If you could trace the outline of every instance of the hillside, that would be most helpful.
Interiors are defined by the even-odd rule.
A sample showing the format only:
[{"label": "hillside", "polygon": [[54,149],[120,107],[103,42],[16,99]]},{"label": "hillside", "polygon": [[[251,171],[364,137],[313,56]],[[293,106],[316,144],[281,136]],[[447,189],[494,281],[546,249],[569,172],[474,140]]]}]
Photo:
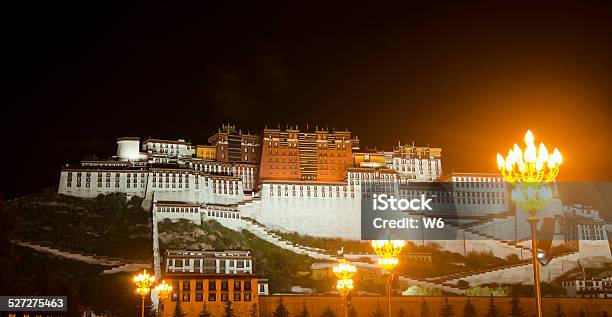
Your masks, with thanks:
[{"label": "hillside", "polygon": [[255,261],[254,266],[255,272],[262,277],[270,278],[270,292],[288,292],[291,285],[312,286],[312,282],[306,273],[310,271],[310,266],[313,262],[312,258],[294,253],[280,248],[258,238],[245,230],[238,232],[228,229],[214,221],[207,221],[199,225],[183,220],[176,222],[166,220],[159,223],[160,245],[161,251],[168,249],[212,249],[216,250],[233,249],[240,249],[251,250]]},{"label": "hillside", "polygon": [[150,213],[140,208],[141,201],[138,197],[126,202],[125,194],[111,194],[98,197],[94,199],[85,199],[66,196],[56,194],[54,189],[49,189],[37,194],[25,196],[14,200],[8,201],[4,207],[7,213],[15,217],[16,224],[13,238],[29,240],[54,247],[88,253],[130,259],[147,259],[152,257],[151,238]]}]

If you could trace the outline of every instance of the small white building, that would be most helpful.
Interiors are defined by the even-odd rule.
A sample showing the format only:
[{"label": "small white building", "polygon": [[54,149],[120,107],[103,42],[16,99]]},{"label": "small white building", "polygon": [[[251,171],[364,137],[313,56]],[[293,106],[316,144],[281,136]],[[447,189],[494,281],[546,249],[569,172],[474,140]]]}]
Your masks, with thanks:
[{"label": "small white building", "polygon": [[166,250],[165,257],[165,273],[204,273],[227,274],[253,274],[253,260],[250,251],[242,250],[208,251],[188,250]]},{"label": "small white building", "polygon": [[182,139],[176,140],[148,139],[142,144],[142,150],[147,153],[150,163],[161,164],[173,163],[187,159],[189,159],[195,155],[196,147]]},{"label": "small white building", "polygon": [[567,295],[571,297],[592,298],[612,298],[612,277],[608,277],[601,279],[588,278],[580,279],[566,279],[561,282],[561,286],[566,289]]}]

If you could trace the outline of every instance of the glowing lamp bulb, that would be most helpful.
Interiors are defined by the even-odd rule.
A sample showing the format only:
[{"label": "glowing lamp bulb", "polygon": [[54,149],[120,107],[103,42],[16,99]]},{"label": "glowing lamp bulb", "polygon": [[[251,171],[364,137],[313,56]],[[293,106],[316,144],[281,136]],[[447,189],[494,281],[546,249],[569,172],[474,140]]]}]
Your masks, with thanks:
[{"label": "glowing lamp bulb", "polygon": [[552,155],[556,164],[559,165],[563,164],[562,163],[562,156],[560,152],[557,148],[555,148]]},{"label": "glowing lamp bulb", "polygon": [[497,164],[499,169],[505,168],[505,164],[506,166],[504,159],[500,153],[497,153]]},{"label": "glowing lamp bulb", "polygon": [[530,129],[528,130],[525,135],[525,139],[524,137],[525,143],[526,145],[530,145],[534,144],[534,136]]}]

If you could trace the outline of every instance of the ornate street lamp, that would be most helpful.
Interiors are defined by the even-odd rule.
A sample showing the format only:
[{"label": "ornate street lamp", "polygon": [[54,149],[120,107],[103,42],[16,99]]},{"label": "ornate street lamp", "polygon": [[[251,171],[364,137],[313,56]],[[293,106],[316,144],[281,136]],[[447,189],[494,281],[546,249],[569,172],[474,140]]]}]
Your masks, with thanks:
[{"label": "ornate street lamp", "polygon": [[155,288],[156,292],[157,292],[160,303],[160,309],[163,313],[164,308],[164,304],[163,301],[169,296],[173,289],[171,285],[167,284],[165,280],[162,280]]},{"label": "ornate street lamp", "polygon": [[498,167],[505,181],[515,186],[511,196],[515,203],[529,214],[529,222],[531,227],[532,253],[532,261],[534,277],[534,291],[536,299],[537,316],[542,317],[542,303],[540,286],[537,239],[537,212],[544,208],[552,196],[552,190],[547,184],[554,181],[559,172],[559,168],[562,163],[562,155],[556,147],[551,154],[544,144],[540,143],[539,147],[536,151],[533,134],[529,129],[525,135],[526,147],[524,151],[515,143],[513,149],[510,149],[505,159],[498,152],[497,157]]},{"label": "ornate street lamp", "polygon": [[372,246],[374,251],[379,257],[378,264],[387,271],[388,276],[387,283],[388,307],[388,316],[391,316],[391,286],[393,274],[393,270],[399,262],[398,258],[397,258],[405,244],[405,241],[401,240],[372,240]]},{"label": "ornate street lamp", "polygon": [[144,268],[143,272],[133,277],[133,281],[137,287],[136,291],[139,296],[140,294],[142,301],[142,305],[141,316],[144,317],[145,299],[146,295],[150,293],[151,287],[155,281],[155,277],[148,274]]},{"label": "ornate street lamp", "polygon": [[346,262],[345,258],[341,263],[333,267],[333,271],[338,279],[336,288],[337,288],[342,298],[344,307],[345,317],[348,317],[348,310],[346,298],[348,294],[353,288],[353,282],[352,278],[356,271],[356,267],[353,265]]}]

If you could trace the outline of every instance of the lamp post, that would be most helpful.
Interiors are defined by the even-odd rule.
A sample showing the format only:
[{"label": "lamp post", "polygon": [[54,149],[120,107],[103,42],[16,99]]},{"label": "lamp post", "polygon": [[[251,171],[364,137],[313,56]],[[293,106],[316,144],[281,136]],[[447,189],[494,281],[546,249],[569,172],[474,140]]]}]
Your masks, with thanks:
[{"label": "lamp post", "polygon": [[547,183],[553,182],[558,174],[559,168],[562,163],[562,155],[556,147],[550,155],[544,143],[540,143],[539,147],[536,151],[533,134],[529,129],[525,135],[526,147],[524,151],[515,143],[513,148],[509,150],[508,154],[505,159],[501,154],[497,154],[498,167],[505,181],[515,186],[511,198],[516,204],[528,213],[531,233],[532,247],[532,260],[534,279],[534,291],[536,299],[537,316],[542,317],[542,302],[540,286],[537,238],[537,214],[547,203],[552,197],[552,191]]},{"label": "lamp post", "polygon": [[372,240],[372,246],[374,251],[379,257],[378,264],[387,271],[388,276],[387,283],[388,307],[388,317],[392,316],[391,315],[391,286],[393,274],[393,270],[399,262],[397,257],[400,253],[405,244],[404,240]]},{"label": "lamp post", "polygon": [[356,272],[356,268],[354,265],[347,263],[344,258],[341,263],[333,267],[333,271],[338,279],[336,288],[337,288],[342,298],[344,307],[345,317],[348,317],[348,310],[346,298],[351,289],[353,289],[353,282],[352,278]]},{"label": "lamp post", "polygon": [[142,273],[138,274],[133,277],[133,282],[136,284],[137,288],[136,290],[137,294],[141,296],[142,302],[141,316],[144,317],[145,299],[146,295],[150,293],[151,287],[155,281],[155,276],[150,276],[147,272],[145,268]]},{"label": "lamp post", "polygon": [[164,304],[163,302],[169,295],[172,291],[173,289],[171,285],[167,284],[165,280],[162,280],[155,288],[156,292],[157,292],[160,303],[160,309],[163,313],[164,308]]}]

